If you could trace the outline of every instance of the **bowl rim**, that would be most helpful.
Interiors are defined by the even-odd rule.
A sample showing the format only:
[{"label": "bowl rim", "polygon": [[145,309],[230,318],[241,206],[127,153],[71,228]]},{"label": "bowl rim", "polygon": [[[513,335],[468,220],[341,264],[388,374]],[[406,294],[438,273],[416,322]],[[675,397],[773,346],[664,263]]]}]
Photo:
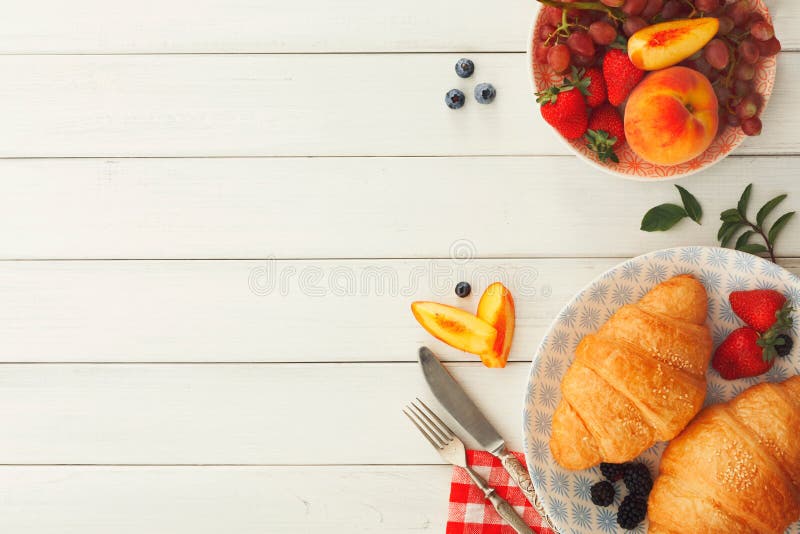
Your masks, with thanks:
[{"label": "bowl rim", "polygon": [[[551,127],[551,132],[566,146],[571,153],[590,166],[608,175],[639,182],[672,182],[680,180],[704,171],[716,165],[725,159],[744,142],[745,138],[738,141],[731,151],[718,158],[699,167],[678,175],[668,176],[657,176],[647,177],[628,174],[617,171],[594,160],[579,152],[560,134]],[[535,79],[533,50],[534,34],[543,4],[536,2],[537,8],[534,12],[532,22],[529,26],[526,48],[526,56],[528,75],[528,80],[534,94],[538,91]],[[766,108],[771,96],[771,92],[765,96],[762,110]]]}]

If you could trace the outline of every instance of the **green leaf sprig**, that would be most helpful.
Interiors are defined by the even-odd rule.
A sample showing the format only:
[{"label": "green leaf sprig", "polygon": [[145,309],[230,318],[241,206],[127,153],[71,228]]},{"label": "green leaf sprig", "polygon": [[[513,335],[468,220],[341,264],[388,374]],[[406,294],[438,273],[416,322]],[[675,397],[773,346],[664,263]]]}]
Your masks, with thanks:
[{"label": "green leaf sprig", "polygon": [[[782,215],[768,228],[765,224],[766,219],[787,196],[785,193],[770,200],[761,207],[757,213],[755,222],[750,221],[747,216],[747,211],[753,184],[749,184],[745,189],[740,198],[736,208],[727,209],[721,213],[720,218],[722,222],[717,237],[722,247],[726,247],[733,238],[739,231],[744,229],[735,242],[734,249],[756,255],[767,253],[772,262],[776,262],[775,249],[775,242],[780,233],[796,212],[788,212]],[[748,242],[755,234],[763,239],[764,244]]]},{"label": "green leaf sprig", "polygon": [[670,203],[660,205],[653,208],[646,213],[642,220],[640,230],[648,232],[665,231],[670,229],[683,219],[688,217],[700,225],[702,216],[702,209],[696,198],[683,187],[676,185],[681,197],[683,206]]}]

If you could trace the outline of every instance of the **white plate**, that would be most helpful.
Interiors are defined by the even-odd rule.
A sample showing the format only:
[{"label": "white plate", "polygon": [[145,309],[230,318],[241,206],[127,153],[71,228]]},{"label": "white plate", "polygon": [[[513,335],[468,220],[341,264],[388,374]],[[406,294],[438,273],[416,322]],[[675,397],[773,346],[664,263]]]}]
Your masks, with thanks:
[{"label": "white plate", "polygon": [[[547,512],[560,534],[627,533],[616,524],[616,509],[623,496],[619,490],[615,505],[605,508],[592,505],[589,488],[602,478],[597,467],[584,471],[574,472],[563,469],[554,461],[549,448],[552,416],[561,398],[559,386],[563,375],[573,359],[576,346],[586,334],[594,332],[622,305],[635,302],[655,285],[678,274],[689,273],[697,277],[706,288],[709,300],[708,319],[716,346],[733,330],[743,325],[732,311],[728,301],[730,291],[763,288],[776,289],[790,299],[795,308],[800,307],[800,278],[773,263],[752,255],[728,249],[709,247],[684,247],[653,252],[624,262],[594,280],[564,307],[544,338],[533,361],[527,389],[523,419],[524,449],[532,480]],[[772,369],[764,376],[727,382],[713,369],[709,369],[706,405],[727,401],[751,386],[764,381],[781,381],[800,373],[799,342],[790,356],[778,359]],[[660,442],[639,457],[655,476],[664,444]],[[787,534],[800,534],[800,521],[787,529]],[[644,533],[648,529],[646,520],[634,532]],[[799,320],[795,322],[793,335],[797,337]]]}]

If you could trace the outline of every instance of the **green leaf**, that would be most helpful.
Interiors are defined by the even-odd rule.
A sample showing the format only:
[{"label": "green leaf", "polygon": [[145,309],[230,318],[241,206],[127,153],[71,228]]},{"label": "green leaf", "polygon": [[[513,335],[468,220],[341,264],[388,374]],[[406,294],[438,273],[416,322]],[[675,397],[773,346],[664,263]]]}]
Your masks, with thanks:
[{"label": "green leaf", "polygon": [[718,235],[718,239],[722,247],[725,247],[733,236],[744,224],[740,222],[725,222],[721,227]]},{"label": "green leaf", "polygon": [[742,247],[748,245],[748,241],[751,236],[756,232],[753,231],[749,231],[742,233],[736,242],[735,247],[736,250],[742,250],[741,246]]},{"label": "green leaf", "polygon": [[781,231],[789,221],[796,212],[790,212],[783,215],[775,221],[768,233],[768,239],[774,248],[775,241]]},{"label": "green leaf", "polygon": [[759,244],[747,244],[737,248],[737,250],[755,255],[758,254],[767,252],[767,248],[763,245]]},{"label": "green leaf", "polygon": [[767,217],[774,209],[779,204],[788,196],[784,194],[770,200],[759,210],[757,214],[756,221],[757,226],[761,227]]},{"label": "green leaf", "polygon": [[722,212],[720,218],[724,222],[742,222],[744,217],[739,213],[737,209],[729,209]]},{"label": "green leaf", "polygon": [[653,208],[647,212],[643,218],[641,225],[641,230],[646,232],[663,231],[669,230],[682,219],[688,216],[687,212],[683,207],[673,204],[663,204]]},{"label": "green leaf", "polygon": [[696,198],[684,188],[678,185],[676,185],[681,197],[684,208],[690,218],[699,224],[702,217],[702,209]]},{"label": "green leaf", "polygon": [[741,196],[737,206],[738,211],[744,219],[746,218],[746,214],[752,187],[752,184],[749,184],[745,189]]}]

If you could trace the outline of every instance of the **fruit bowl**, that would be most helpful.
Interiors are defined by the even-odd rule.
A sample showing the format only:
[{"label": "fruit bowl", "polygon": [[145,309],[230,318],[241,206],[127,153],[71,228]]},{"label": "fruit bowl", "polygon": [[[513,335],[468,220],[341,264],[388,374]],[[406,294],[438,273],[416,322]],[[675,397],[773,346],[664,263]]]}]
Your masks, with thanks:
[{"label": "fruit bowl", "polygon": [[[594,152],[587,148],[585,139],[568,140],[554,130],[554,134],[559,136],[576,155],[590,165],[608,174],[639,181],[672,180],[691,175],[714,165],[725,157],[742,143],[746,137],[741,128],[728,125],[726,121],[720,121],[719,131],[710,146],[701,154],[692,160],[676,165],[664,165],[654,164],[644,160],[633,151],[628,144],[615,150],[619,159],[619,163],[604,163],[599,160]],[[561,82],[563,76],[553,71],[549,65],[536,62],[534,55],[534,45],[543,25],[542,16],[543,11],[541,3],[534,17],[528,39],[527,58],[530,78],[534,92],[539,92]],[[776,56],[760,57],[755,66],[754,87],[764,100],[762,109],[766,107],[773,89],[776,75]],[[754,11],[761,14],[768,22],[772,22],[763,0],[753,0],[752,4]]]}]

